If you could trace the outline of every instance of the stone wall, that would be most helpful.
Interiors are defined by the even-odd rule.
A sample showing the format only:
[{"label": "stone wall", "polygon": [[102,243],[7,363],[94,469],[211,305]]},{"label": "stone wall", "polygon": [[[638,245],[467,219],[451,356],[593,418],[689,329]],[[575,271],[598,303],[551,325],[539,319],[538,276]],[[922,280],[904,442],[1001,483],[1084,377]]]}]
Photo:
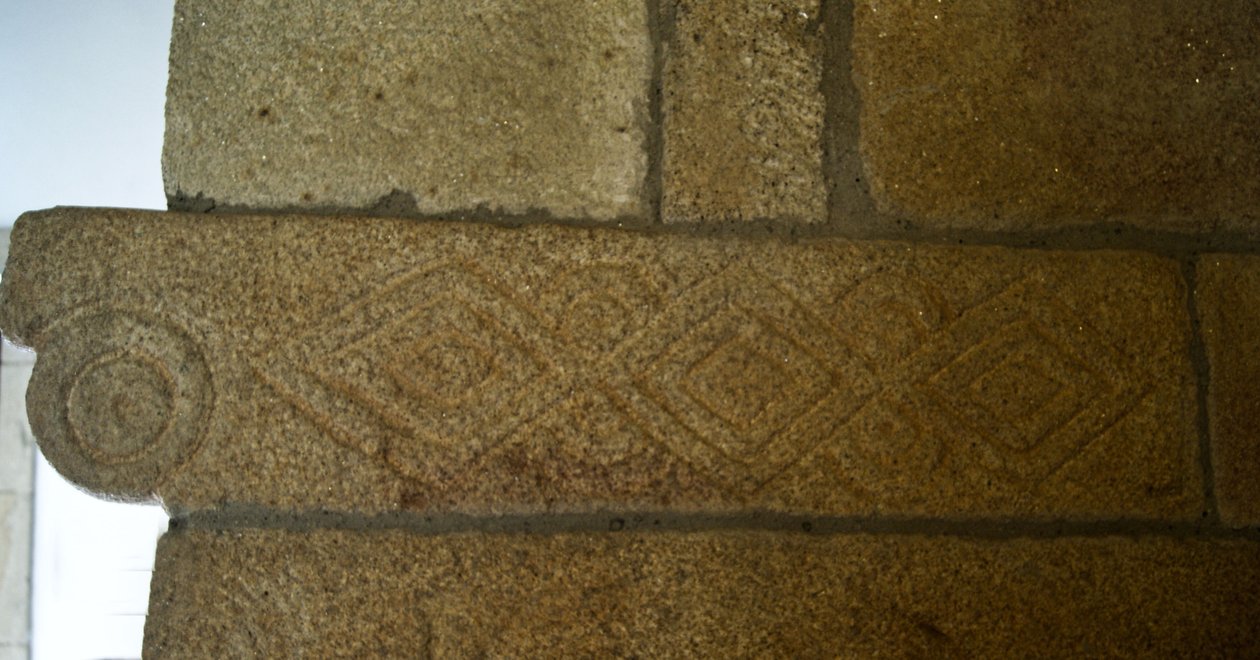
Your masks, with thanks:
[{"label": "stone wall", "polygon": [[1243,0],[1193,7],[1173,2],[1050,3],[623,0],[435,3],[177,2],[163,166],[171,213],[59,208],[20,219],[0,296],[0,328],[39,353],[28,404],[41,450],[72,481],[110,498],[162,501],[174,520],[159,550],[145,648],[151,656],[394,655],[868,656],[873,655],[1251,655],[1259,648],[1255,583],[1260,564],[1260,445],[1256,420],[1260,201],[1260,8]]}]

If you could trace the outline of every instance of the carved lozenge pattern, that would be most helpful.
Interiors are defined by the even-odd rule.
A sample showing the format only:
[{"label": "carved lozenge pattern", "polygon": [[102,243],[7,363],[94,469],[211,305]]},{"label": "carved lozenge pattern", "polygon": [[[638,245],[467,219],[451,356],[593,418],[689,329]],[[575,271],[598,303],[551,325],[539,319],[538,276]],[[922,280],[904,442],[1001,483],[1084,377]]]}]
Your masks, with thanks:
[{"label": "carved lozenge pattern", "polygon": [[[815,510],[891,505],[914,510],[941,488],[1029,495],[1094,446],[1126,442],[1112,433],[1157,386],[1160,375],[1122,350],[1128,330],[1094,326],[1098,300],[1055,284],[1071,278],[1072,265],[1034,262],[1034,267],[991,272],[981,287],[903,266],[837,250],[799,248],[788,268],[776,269],[756,255],[701,247],[694,251],[663,252],[658,258],[627,260],[613,254],[539,260],[525,286],[492,263],[458,255],[428,260],[376,288],[261,361],[256,373],[337,441],[361,451],[425,490],[444,489],[456,507],[477,499],[518,491],[493,485],[521,476],[494,472],[529,452],[568,457],[575,473],[607,480],[609,492],[636,479],[629,454],[664,452],[709,485],[709,500]],[[555,466],[533,473],[540,494],[567,472]],[[625,496],[629,504],[665,502],[645,486]],[[1166,441],[1180,443],[1187,420]]]},{"label": "carved lozenge pattern", "polygon": [[33,429],[49,460],[82,487],[115,497],[158,498],[175,512],[242,506],[305,511],[507,513],[633,511],[901,516],[1198,519],[1205,503],[1185,280],[1178,262],[1153,255],[1100,251],[1074,252],[763,237],[703,236],[573,228],[286,217],[188,216],[94,209],[60,209],[27,216],[18,226],[0,295],[0,328],[39,353],[28,400]]}]

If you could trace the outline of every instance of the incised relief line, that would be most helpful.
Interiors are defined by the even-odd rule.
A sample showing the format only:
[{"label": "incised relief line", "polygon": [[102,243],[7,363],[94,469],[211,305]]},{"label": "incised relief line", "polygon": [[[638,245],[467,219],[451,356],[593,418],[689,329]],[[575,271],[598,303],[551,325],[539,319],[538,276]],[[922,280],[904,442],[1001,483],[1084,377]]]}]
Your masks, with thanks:
[{"label": "incised relief line", "polygon": [[978,302],[959,309],[930,280],[884,272],[826,284],[843,292],[814,290],[809,283],[780,281],[751,263],[729,258],[683,285],[672,280],[669,264],[610,261],[556,267],[547,287],[515,288],[472,261],[434,262],[397,278],[262,360],[256,373],[336,440],[383,461],[402,476],[429,482],[458,474],[506,440],[552,420],[575,397],[598,391],[627,422],[733,494],[755,494],[813,451],[833,458],[836,485],[860,494],[865,490],[845,471],[881,475],[894,490],[914,491],[946,460],[962,461],[1003,479],[1036,484],[1114,427],[1149,391],[1146,379],[1099,331],[1033,277],[1016,278]]},{"label": "incised relief line", "polygon": [[659,314],[651,330],[638,341],[643,361],[625,366],[628,378],[615,379],[610,393],[665,445],[721,482],[740,491],[755,491],[827,436],[868,393],[863,389],[870,376],[839,340],[797,300],[748,265],[732,265],[676,296],[676,303]]},{"label": "incised relief line", "polygon": [[64,314],[43,331],[42,344],[28,390],[30,423],[48,460],[70,480],[82,486],[122,499],[148,499],[163,479],[191,459],[200,448],[215,398],[213,379],[202,350],[184,329],[170,319],[159,319],[143,312],[89,305]]}]

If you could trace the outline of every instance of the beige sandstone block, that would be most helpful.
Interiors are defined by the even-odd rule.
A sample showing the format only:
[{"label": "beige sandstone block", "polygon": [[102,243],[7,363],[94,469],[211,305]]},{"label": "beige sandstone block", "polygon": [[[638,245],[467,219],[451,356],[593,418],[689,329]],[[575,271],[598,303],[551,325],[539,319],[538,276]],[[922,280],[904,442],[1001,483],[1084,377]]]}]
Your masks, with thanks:
[{"label": "beige sandstone block", "polygon": [[823,178],[821,146],[824,106],[821,84],[823,38],[818,0],[794,0],[719,2],[668,0],[674,16],[671,38],[666,42],[663,89],[664,95],[663,216],[666,222],[706,222],[766,219],[817,223],[826,217],[826,190]]},{"label": "beige sandstone block", "polygon": [[517,228],[385,220],[357,224],[345,218],[180,215],[121,210],[55,209],[19,219],[0,299],[0,328],[39,352],[27,400],[32,427],[49,460],[76,483],[110,496],[160,499],[174,511],[245,504],[293,510],[513,513],[639,510],[969,517],[1191,519],[1204,509],[1185,285],[1175,260],[1110,251],[1065,252],[847,241],[660,235],[539,225]]},{"label": "beige sandstone block", "polygon": [[1251,230],[1260,226],[1260,27],[1260,6],[1250,0],[1188,3],[1177,0],[1124,0],[1088,3],[1033,3],[1005,0],[875,2],[855,2],[854,78],[862,98],[860,146],[878,208],[930,228],[1022,229],[1113,222],[1154,229],[1209,231],[1218,229]]},{"label": "beige sandstone block", "polygon": [[468,534],[428,536],[396,532],[193,531],[168,533],[159,546],[145,642],[145,654],[155,657],[561,657],[1242,657],[1260,646],[1259,611],[1260,543],[1235,541],[1105,538],[971,540],[948,537],[817,536],[749,531],[639,534]]},{"label": "beige sandstone block", "polygon": [[577,5],[559,0],[489,0],[406,3],[386,2],[181,0],[175,4],[163,168],[166,190],[177,206],[209,205],[200,195],[224,207],[365,209],[396,192],[389,209],[427,214],[459,212],[543,213],[561,217],[638,218],[646,215],[648,101],[652,64],[646,4],[641,0],[605,0]]},{"label": "beige sandstone block", "polygon": [[1260,525],[1260,394],[1257,390],[1260,372],[1260,257],[1216,254],[1201,257],[1198,267],[1198,302],[1204,340],[1210,364],[1209,408],[1212,436],[1212,462],[1218,506],[1225,522],[1236,525]]}]

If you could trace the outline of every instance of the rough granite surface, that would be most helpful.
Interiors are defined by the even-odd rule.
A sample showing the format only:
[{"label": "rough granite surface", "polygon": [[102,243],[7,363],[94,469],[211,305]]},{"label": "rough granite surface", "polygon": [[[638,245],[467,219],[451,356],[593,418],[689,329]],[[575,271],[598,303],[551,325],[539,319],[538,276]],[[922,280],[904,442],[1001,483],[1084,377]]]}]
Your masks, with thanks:
[{"label": "rough granite surface", "polygon": [[976,517],[1197,519],[1204,508],[1185,285],[1177,261],[1151,255],[1106,251],[1066,252],[851,241],[689,236],[536,225],[514,229],[477,224],[289,216],[224,216],[64,208],[24,215],[17,223],[0,298],[0,329],[39,352],[28,396],[31,425],[48,459],[75,483],[118,498],[160,498],[173,512],[238,504],[293,510],[589,513],[616,509]]},{"label": "rough granite surface", "polygon": [[427,214],[480,211],[610,219],[645,216],[651,54],[646,3],[641,0],[600,0],[579,5],[560,0],[472,0],[457,2],[391,2],[180,0],[176,4],[171,50],[163,172],[167,193],[184,205],[210,204],[258,208],[370,208],[392,193],[392,208]]},{"label": "rough granite surface", "polygon": [[698,0],[669,1],[674,17],[672,37],[666,42],[664,72],[663,219],[667,222],[708,222],[770,219],[777,221],[817,222],[825,219],[827,210],[821,146],[824,106],[821,82],[823,33],[818,0],[743,0],[717,3]]},{"label": "rough granite surface", "polygon": [[1260,4],[1247,0],[1188,3],[1181,0],[1118,0],[1090,3],[995,0],[882,2],[858,0],[854,10],[854,79],[862,96],[861,147],[877,207],[923,227],[1001,230],[1118,222],[1145,228],[1205,231],[1260,229],[1260,57]]},{"label": "rough granite surface", "polygon": [[400,532],[193,531],[170,533],[160,542],[146,630],[145,652],[152,657],[823,657],[1243,657],[1260,648],[1260,591],[1260,544],[1251,542],[1110,538],[968,540],[949,537],[818,536],[750,531],[667,533],[417,535]]},{"label": "rough granite surface", "polygon": [[1234,525],[1260,525],[1260,397],[1256,389],[1260,376],[1260,257],[1216,254],[1203,256],[1199,261],[1197,296],[1204,340],[1210,364],[1209,409],[1212,443],[1212,459],[1217,503],[1223,520]]}]

